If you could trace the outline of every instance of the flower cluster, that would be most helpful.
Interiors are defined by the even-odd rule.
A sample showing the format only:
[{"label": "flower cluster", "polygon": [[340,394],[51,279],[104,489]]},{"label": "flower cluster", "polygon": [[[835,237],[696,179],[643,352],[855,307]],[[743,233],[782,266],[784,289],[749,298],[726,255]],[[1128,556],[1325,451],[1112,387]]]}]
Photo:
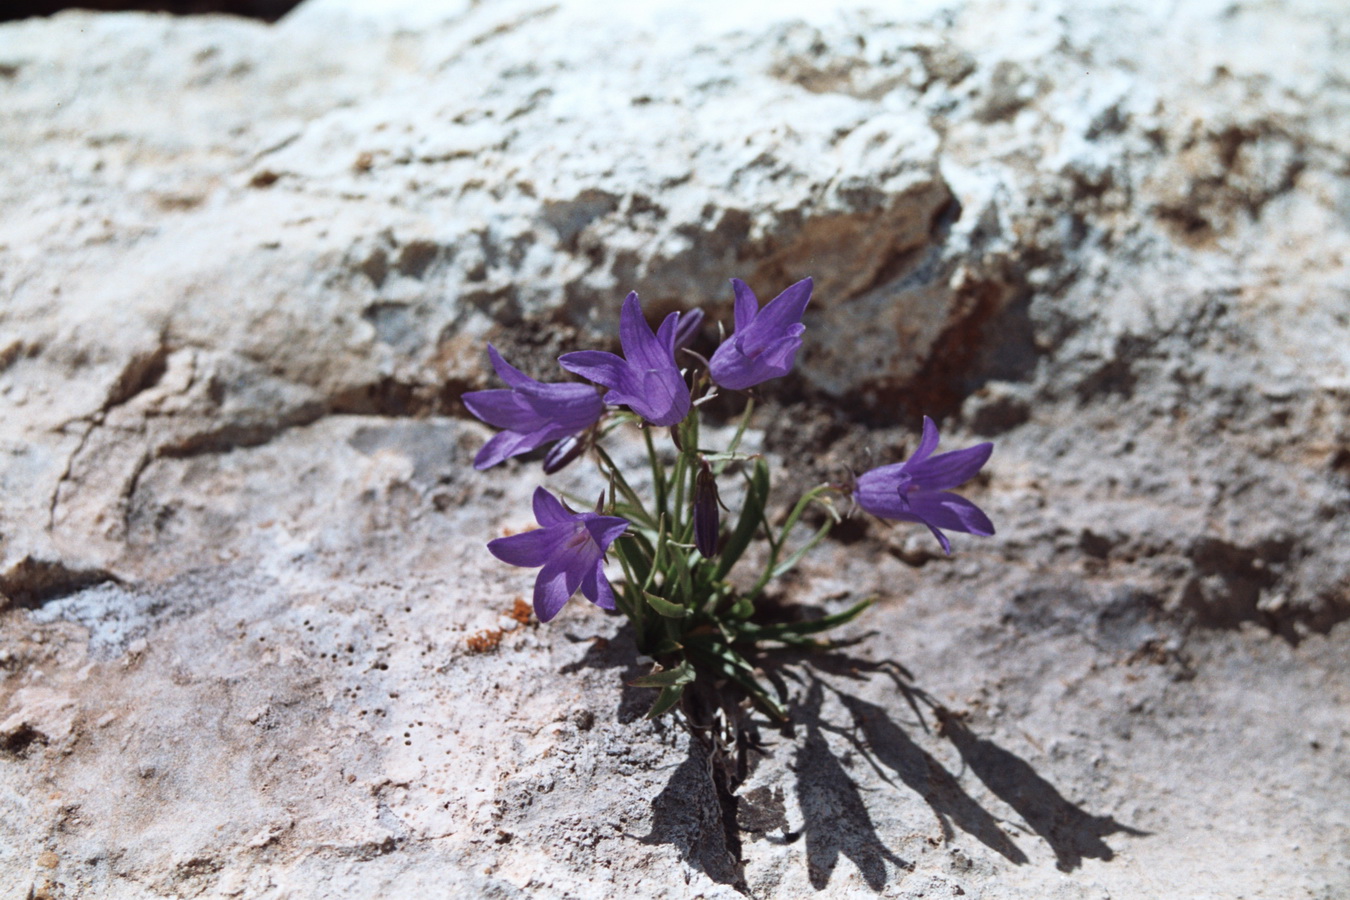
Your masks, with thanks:
[{"label": "flower cluster", "polygon": [[[787,573],[840,519],[832,498],[849,495],[857,507],[879,518],[926,525],[948,555],[952,548],[946,531],[992,536],[994,525],[974,503],[949,491],[974,477],[992,455],[992,443],[935,455],[940,438],[935,423],[925,415],[919,445],[909,460],[872,469],[846,483],[823,484],[802,495],[778,527],[769,524],[769,469],[763,457],[738,451],[756,402],[751,391],[733,440],[719,451],[700,446],[698,404],[718,391],[743,392],[791,372],[806,329],[802,321],[814,288],[809,278],[792,285],[762,307],[746,283],[733,279],[734,328],[707,361],[686,349],[704,324],[701,310],[670,313],[653,332],[634,292],[621,306],[619,332],[622,355],[592,350],[565,353],[557,360],[562,369],[591,383],[538,381],[512,366],[490,345],[488,351],[493,368],[508,388],[465,393],[463,400],[470,413],[502,430],[485,444],[473,462],[479,470],[546,447],[542,469],[551,474],[589,451],[610,487],[591,511],[577,511],[541,486],[533,496],[536,529],[490,541],[488,551],[509,565],[541,568],[534,587],[534,609],[540,621],[550,621],[577,591],[601,608],[620,611],[633,623],[639,648],[657,660],[657,670],[634,683],[661,689],[651,715],[669,710],[696,679],[734,681],[764,710],[781,717],[782,710],[761,684],[746,655],[766,645],[821,646],[813,636],[850,620],[871,602],[867,599],[838,614],[810,622],[769,624],[755,622],[756,602],[771,580]],[[645,499],[604,450],[602,437],[628,421],[641,426],[651,468]],[[757,538],[766,545],[762,570],[748,590],[728,575]],[[723,522],[718,481],[738,474],[745,480],[742,508],[733,522]],[[823,524],[804,541],[791,537],[812,505],[824,510]],[[606,552],[614,550],[624,574],[617,591],[604,572]],[[653,426],[669,429],[674,453],[657,450]]]}]

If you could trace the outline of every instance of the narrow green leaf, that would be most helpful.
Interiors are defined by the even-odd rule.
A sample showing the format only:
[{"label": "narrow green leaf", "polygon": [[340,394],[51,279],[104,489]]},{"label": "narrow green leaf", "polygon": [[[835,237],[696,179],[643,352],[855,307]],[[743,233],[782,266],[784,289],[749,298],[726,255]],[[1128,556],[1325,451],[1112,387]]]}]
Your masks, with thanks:
[{"label": "narrow green leaf", "polygon": [[724,645],[713,645],[708,648],[707,652],[697,653],[704,665],[723,677],[733,681],[746,691],[753,701],[773,717],[781,721],[786,721],[788,717],[778,704],[774,701],[759,683],[753,669],[743,657]]},{"label": "narrow green leaf", "polygon": [[677,666],[673,668],[652,673],[638,678],[629,684],[635,687],[672,687],[690,683],[695,680],[696,674],[694,669],[686,659]]},{"label": "narrow green leaf", "polygon": [[659,526],[649,571],[641,586],[643,593],[651,588],[656,573],[660,568],[662,551],[666,545],[666,517],[663,511],[660,516]]},{"label": "narrow green leaf", "polygon": [[693,594],[691,573],[689,563],[689,553],[694,552],[694,548],[674,545],[669,555],[671,560],[671,568],[674,572],[682,603],[686,605],[693,606]]},{"label": "narrow green leaf", "polygon": [[749,478],[743,507],[736,525],[723,546],[713,580],[719,581],[725,578],[748,547],[762,519],[769,492],[769,468],[764,458],[758,458]]},{"label": "narrow green leaf", "polygon": [[[689,457],[684,453],[679,453],[668,484],[668,499],[671,504],[666,511],[671,518],[671,533],[678,541],[683,539],[686,487],[686,471]],[[673,499],[671,499],[669,489],[673,484]]]},{"label": "narrow green leaf", "polygon": [[689,617],[691,609],[670,601],[644,590],[643,595],[648,605],[652,607],[657,613],[667,618],[678,619]]},{"label": "narrow green leaf", "polygon": [[792,623],[780,623],[762,626],[747,623],[740,628],[740,637],[747,640],[760,641],[765,640],[784,641],[826,631],[845,624],[851,621],[873,604],[875,598],[868,597],[839,613],[809,621]]},{"label": "narrow green leaf", "polygon": [[636,588],[648,583],[651,572],[651,565],[640,543],[645,540],[639,535],[631,535],[625,534],[611,544],[611,548],[616,552],[625,571],[625,575],[633,580],[631,582]]},{"label": "narrow green leaf", "polygon": [[655,702],[646,715],[646,719],[655,719],[662,715],[677,704],[681,698],[685,687],[684,683],[676,686],[662,688]]},{"label": "narrow green leaf", "polygon": [[795,567],[805,555],[827,536],[835,523],[831,520],[827,520],[808,542],[772,569],[770,578],[776,578],[785,574]]}]

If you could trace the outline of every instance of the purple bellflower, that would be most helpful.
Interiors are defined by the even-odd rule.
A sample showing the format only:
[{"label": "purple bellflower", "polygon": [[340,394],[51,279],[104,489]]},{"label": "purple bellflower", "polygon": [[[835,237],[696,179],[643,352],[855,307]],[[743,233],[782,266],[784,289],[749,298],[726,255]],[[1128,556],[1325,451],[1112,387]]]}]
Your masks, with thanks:
[{"label": "purple bellflower", "polygon": [[792,369],[805,327],[800,321],[810,298],[813,286],[812,279],[807,278],[790,286],[761,309],[755,296],[748,286],[738,279],[731,279],[735,297],[733,334],[720,345],[710,360],[710,372],[714,383],[729,390],[743,390],[771,379],[785,375]]},{"label": "purple bellflower", "polygon": [[491,541],[486,546],[495,557],[509,564],[524,567],[542,566],[534,586],[533,607],[541,623],[553,619],[579,587],[584,596],[603,609],[615,610],[614,592],[603,571],[604,552],[628,528],[628,521],[620,517],[602,515],[597,512],[572,512],[556,497],[540,486],[533,496],[533,511],[540,528]]},{"label": "purple bellflower", "polygon": [[924,524],[931,530],[947,554],[951,553],[950,542],[941,529],[991,537],[996,531],[986,514],[970,501],[946,491],[974,477],[989,458],[993,449],[993,443],[982,443],[966,449],[932,456],[939,443],[938,429],[929,417],[925,416],[921,441],[913,456],[907,461],[870,470],[857,478],[853,496],[860,507],[878,517]]},{"label": "purple bellflower", "polygon": [[637,293],[633,291],[623,302],[620,320],[620,338],[624,357],[602,351],[579,351],[565,354],[558,359],[564,369],[610,389],[604,396],[604,403],[627,406],[654,426],[673,426],[684,419],[691,407],[690,391],[675,360],[675,344],[681,316],[678,312],[669,314],[654,334],[644,318]]},{"label": "purple bellflower", "polygon": [[[488,350],[495,371],[510,388],[464,393],[462,400],[471,413],[488,424],[505,429],[487,442],[475,457],[474,467],[482,471],[510,457],[526,453],[548,442],[573,438],[593,425],[604,412],[604,404],[592,386],[578,383],[541,383],[508,364],[490,344]],[[551,469],[547,459],[544,467],[551,472],[568,460],[556,461]],[[577,443],[571,440],[564,440],[569,448]]]}]

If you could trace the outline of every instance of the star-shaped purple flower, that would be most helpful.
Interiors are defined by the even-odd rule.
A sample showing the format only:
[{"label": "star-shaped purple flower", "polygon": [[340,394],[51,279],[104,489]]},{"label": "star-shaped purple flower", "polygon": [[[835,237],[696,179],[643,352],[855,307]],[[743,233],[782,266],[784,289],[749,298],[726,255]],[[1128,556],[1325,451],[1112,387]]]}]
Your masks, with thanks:
[{"label": "star-shaped purple flower", "polygon": [[755,296],[748,286],[738,279],[731,279],[735,297],[733,334],[720,345],[710,360],[710,372],[714,383],[729,390],[743,390],[771,379],[785,375],[792,369],[805,327],[800,321],[811,296],[813,279],[807,278],[790,286],[761,309]]},{"label": "star-shaped purple flower", "polygon": [[950,542],[941,529],[991,537],[996,531],[985,513],[971,502],[946,490],[959,485],[975,476],[992,454],[993,444],[987,442],[962,450],[931,456],[939,443],[939,432],[931,419],[924,416],[922,441],[914,454],[908,461],[870,470],[857,478],[853,496],[860,507],[878,517],[924,524],[932,531],[947,554],[951,553]]},{"label": "star-shaped purple flower", "polygon": [[536,615],[542,623],[551,620],[579,588],[584,596],[603,609],[613,610],[615,606],[613,590],[603,571],[604,552],[628,528],[628,521],[620,517],[602,515],[597,512],[572,512],[554,495],[540,486],[533,496],[533,512],[541,528],[491,541],[486,545],[492,554],[508,564],[525,567],[542,566],[534,587],[533,604]]},{"label": "star-shaped purple flower", "polygon": [[490,344],[488,350],[495,371],[511,388],[464,393],[462,400],[471,413],[488,424],[505,429],[487,442],[475,457],[474,466],[481,471],[514,456],[528,452],[546,443],[576,435],[593,425],[604,412],[604,404],[592,386],[578,383],[541,383],[508,364]]},{"label": "star-shaped purple flower", "polygon": [[670,313],[654,334],[644,318],[637,293],[628,294],[621,309],[620,338],[624,357],[602,351],[579,351],[565,354],[558,359],[563,368],[609,389],[604,398],[604,403],[627,406],[653,425],[663,426],[675,425],[684,419],[691,407],[690,391],[675,360],[675,346],[681,313]]}]

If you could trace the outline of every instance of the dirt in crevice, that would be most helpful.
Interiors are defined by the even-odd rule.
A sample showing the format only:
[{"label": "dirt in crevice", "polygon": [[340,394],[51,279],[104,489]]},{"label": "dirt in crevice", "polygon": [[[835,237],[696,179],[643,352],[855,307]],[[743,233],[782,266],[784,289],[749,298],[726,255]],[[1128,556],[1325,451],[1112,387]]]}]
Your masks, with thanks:
[{"label": "dirt in crevice", "polygon": [[105,569],[73,566],[59,560],[45,560],[26,556],[0,575],[0,599],[7,597],[14,606],[26,609],[37,609],[45,603],[86,589],[95,585],[109,582],[116,583],[118,579]]},{"label": "dirt in crevice", "polygon": [[34,17],[52,16],[66,10],[82,10],[96,12],[125,12],[132,11],[166,13],[180,16],[222,14],[275,22],[299,4],[300,0],[80,0],[74,3],[63,0],[14,0],[0,9],[0,21],[10,21]]}]

